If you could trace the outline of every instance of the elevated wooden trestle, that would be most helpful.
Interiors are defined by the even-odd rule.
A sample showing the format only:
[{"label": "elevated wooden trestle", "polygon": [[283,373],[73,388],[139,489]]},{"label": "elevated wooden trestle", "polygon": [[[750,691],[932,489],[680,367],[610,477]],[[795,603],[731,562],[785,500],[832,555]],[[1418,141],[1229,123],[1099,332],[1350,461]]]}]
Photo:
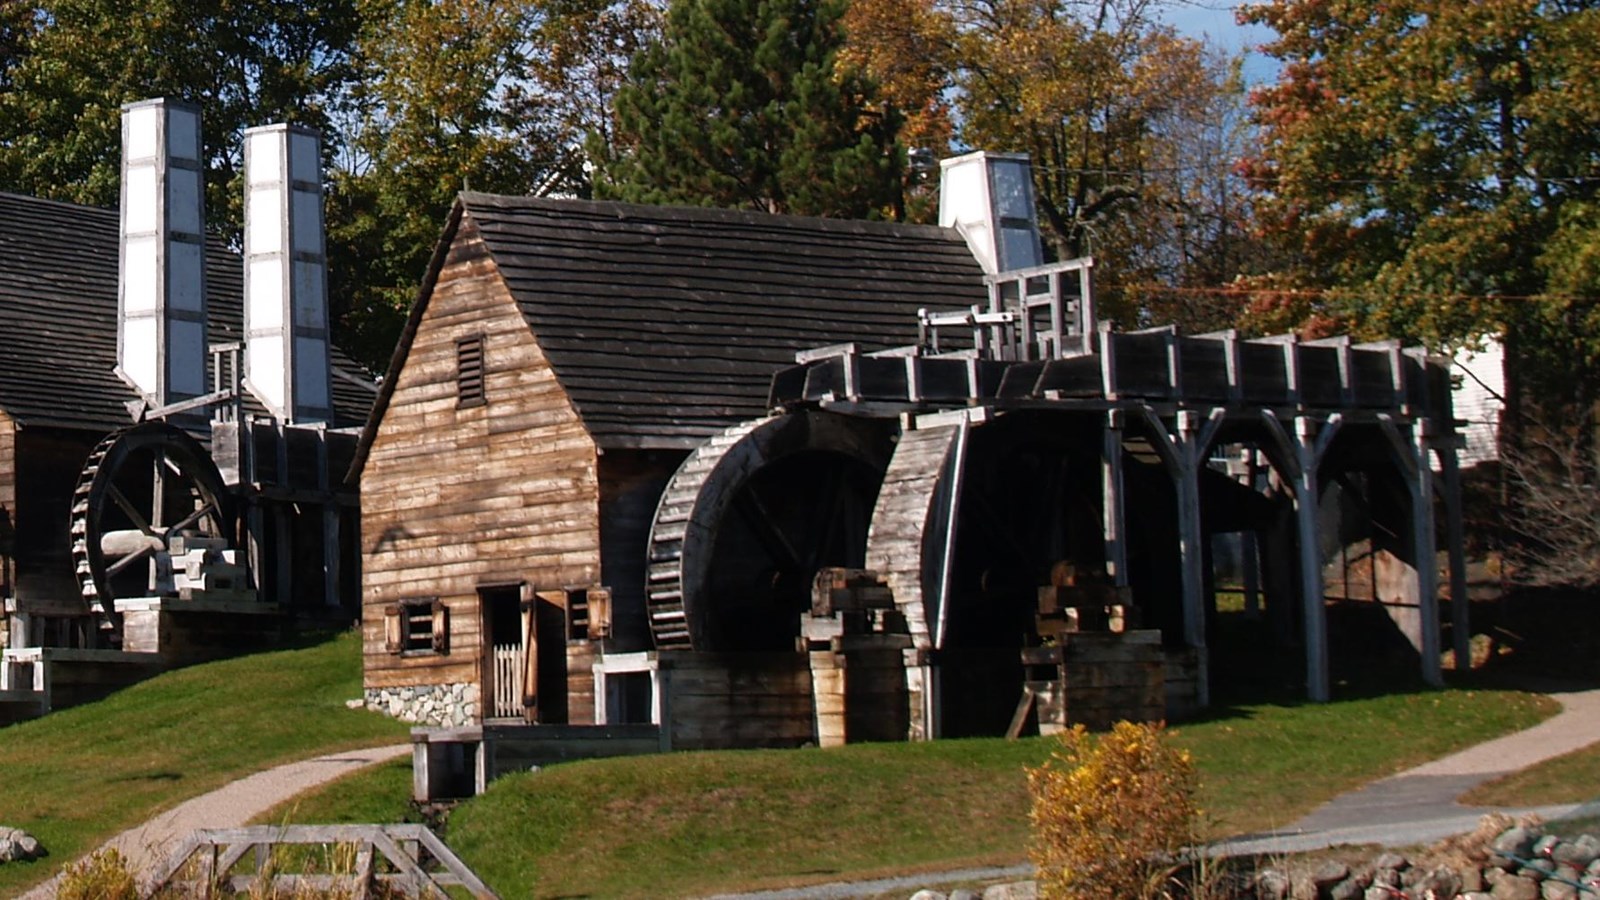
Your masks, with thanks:
[{"label": "elevated wooden trestle", "polygon": [[[1054,573],[1084,567],[1124,596],[1138,596],[1168,649],[1168,698],[1173,697],[1173,662],[1195,673],[1189,703],[1209,703],[1210,533],[1252,530],[1274,541],[1280,597],[1299,597],[1279,633],[1303,648],[1307,696],[1330,699],[1330,643],[1323,577],[1326,544],[1350,529],[1321,510],[1334,481],[1367,508],[1375,598],[1419,659],[1425,681],[1440,682],[1442,637],[1435,573],[1435,497],[1445,510],[1451,597],[1464,597],[1458,470],[1447,361],[1397,343],[1240,337],[1233,331],[1189,336],[1170,327],[1120,332],[1094,318],[1091,260],[1082,259],[989,278],[990,304],[960,311],[922,311],[921,343],[884,352],[843,344],[797,353],[797,364],[773,376],[769,418],[733,427],[692,455],[658,512],[651,545],[651,607],[658,646],[687,650],[774,650],[777,642],[743,642],[752,621],[786,617],[806,595],[786,590],[790,570],[842,564],[876,574],[894,598],[893,633],[870,638],[879,667],[885,650],[903,646],[909,738],[939,736],[942,718],[978,721],[1017,698],[994,696],[996,686],[1016,683],[1017,650],[1057,641],[1030,624],[1033,591],[1049,591]],[[1259,476],[1230,480],[1216,456],[1225,448],[1248,455]],[[1466,659],[1467,604],[1451,604],[1454,653]],[[797,643],[813,652],[813,675],[826,642],[810,641],[804,620]],[[835,638],[835,665],[848,672],[848,649]],[[767,466],[788,466],[783,478],[762,476]],[[893,451],[874,450],[887,427]],[[1263,525],[1262,508],[1284,515]]]},{"label": "elevated wooden trestle", "polygon": [[[1349,339],[1241,338],[1233,331],[1190,336],[1167,327],[1122,333],[1095,322],[1088,260],[992,278],[990,308],[948,313],[923,312],[923,344],[873,353],[849,343],[805,352],[774,378],[769,404],[779,416],[817,410],[853,418],[899,419],[903,430],[875,507],[866,563],[887,575],[918,648],[933,649],[944,643],[950,558],[968,444],[975,431],[1020,413],[1074,432],[1099,429],[1101,504],[1105,572],[1120,588],[1129,585],[1128,497],[1124,469],[1131,446],[1159,459],[1175,491],[1184,644],[1198,653],[1200,703],[1207,701],[1202,477],[1218,447],[1247,444],[1266,458],[1280,491],[1292,498],[1307,695],[1317,701],[1331,696],[1319,504],[1324,466],[1337,446],[1344,459],[1385,459],[1404,484],[1410,522],[1403,537],[1405,562],[1389,617],[1416,649],[1425,681],[1441,680],[1441,633],[1435,573],[1435,497],[1444,501],[1451,598],[1464,599],[1457,450],[1446,361],[1392,341],[1359,344]],[[1454,652],[1466,659],[1467,603],[1451,607]]]}]

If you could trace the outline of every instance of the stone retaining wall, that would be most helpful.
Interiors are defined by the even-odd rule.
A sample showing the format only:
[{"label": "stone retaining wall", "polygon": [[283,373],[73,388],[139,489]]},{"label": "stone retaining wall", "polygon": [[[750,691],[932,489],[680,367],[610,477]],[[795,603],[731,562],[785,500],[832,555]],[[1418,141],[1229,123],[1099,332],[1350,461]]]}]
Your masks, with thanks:
[{"label": "stone retaining wall", "polygon": [[458,727],[479,723],[479,686],[468,683],[456,683],[392,688],[370,688],[366,690],[364,700],[367,708],[382,712],[400,720],[422,725]]}]

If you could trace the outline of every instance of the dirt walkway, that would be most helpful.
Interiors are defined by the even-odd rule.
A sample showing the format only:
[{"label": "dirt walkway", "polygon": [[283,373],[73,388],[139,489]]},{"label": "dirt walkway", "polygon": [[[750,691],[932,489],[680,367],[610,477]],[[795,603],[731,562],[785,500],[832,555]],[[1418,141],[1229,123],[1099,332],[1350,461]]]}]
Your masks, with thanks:
[{"label": "dirt walkway", "polygon": [[[411,744],[400,744],[331,754],[262,771],[185,802],[109,840],[101,849],[115,848],[129,858],[135,868],[146,873],[165,858],[178,842],[197,829],[236,827],[303,792],[363,768],[400,758],[411,752]],[[49,900],[55,893],[56,878],[21,896],[23,900]]]}]

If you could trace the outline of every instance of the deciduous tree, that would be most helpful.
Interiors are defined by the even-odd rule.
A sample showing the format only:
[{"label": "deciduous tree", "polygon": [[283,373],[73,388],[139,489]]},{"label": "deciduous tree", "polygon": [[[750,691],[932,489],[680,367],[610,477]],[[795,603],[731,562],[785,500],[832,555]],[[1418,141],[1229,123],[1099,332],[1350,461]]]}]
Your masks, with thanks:
[{"label": "deciduous tree", "polygon": [[1272,0],[1246,9],[1245,18],[1279,33],[1264,49],[1282,63],[1280,80],[1254,97],[1262,150],[1247,166],[1271,234],[1294,261],[1274,281],[1325,293],[1298,293],[1293,315],[1332,318],[1363,333],[1449,345],[1505,330],[1528,375],[1563,373],[1543,380],[1550,390],[1589,392],[1600,361],[1600,265],[1600,223],[1595,206],[1600,168],[1600,5],[1588,0],[1394,0],[1382,3],[1348,3],[1331,0]]}]

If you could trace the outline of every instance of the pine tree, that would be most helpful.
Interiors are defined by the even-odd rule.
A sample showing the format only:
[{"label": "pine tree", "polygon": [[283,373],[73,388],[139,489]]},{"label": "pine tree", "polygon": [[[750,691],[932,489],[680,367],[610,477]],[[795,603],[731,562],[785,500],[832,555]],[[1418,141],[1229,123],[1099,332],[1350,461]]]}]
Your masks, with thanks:
[{"label": "pine tree", "polygon": [[599,166],[594,185],[598,196],[648,203],[720,206],[793,214],[859,218],[885,214],[897,207],[903,153],[896,139],[898,115],[875,102],[872,84],[862,75],[835,64],[843,39],[840,23],[844,5],[836,0],[676,0],[669,10],[662,39],[637,55],[617,103],[617,130],[609,149],[592,142]]}]

